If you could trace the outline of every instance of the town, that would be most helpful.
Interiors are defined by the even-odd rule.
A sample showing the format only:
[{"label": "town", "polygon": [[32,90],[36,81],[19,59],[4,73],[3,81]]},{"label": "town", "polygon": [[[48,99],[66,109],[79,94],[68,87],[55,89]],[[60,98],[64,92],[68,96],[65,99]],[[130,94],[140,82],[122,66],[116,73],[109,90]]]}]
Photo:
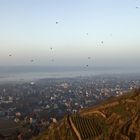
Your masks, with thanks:
[{"label": "town", "polygon": [[64,117],[65,115],[70,114],[77,113],[81,110],[88,107],[98,104],[102,101],[112,97],[113,96],[119,96],[126,93],[127,91],[132,90],[136,88],[139,88],[140,84],[140,76],[135,74],[131,75],[106,75],[86,77],[64,78],[57,78],[43,79],[34,81],[30,81],[22,83],[18,83],[14,82],[0,85],[0,123],[4,125],[0,125],[0,135],[3,135],[7,137],[11,134],[16,133],[21,136],[21,131],[25,133],[26,131],[26,137],[31,137],[37,135],[49,126],[51,122],[56,122]]}]

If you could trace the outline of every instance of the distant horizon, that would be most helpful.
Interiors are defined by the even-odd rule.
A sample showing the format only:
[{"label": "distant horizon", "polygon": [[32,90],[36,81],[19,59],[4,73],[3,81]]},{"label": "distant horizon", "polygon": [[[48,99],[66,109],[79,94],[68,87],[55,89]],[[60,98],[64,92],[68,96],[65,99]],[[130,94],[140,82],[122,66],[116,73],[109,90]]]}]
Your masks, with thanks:
[{"label": "distant horizon", "polygon": [[27,67],[42,68],[48,68],[46,67],[51,68],[51,67],[54,68],[56,67],[61,68],[88,68],[86,69],[95,68],[133,68],[131,69],[136,68],[140,68],[140,66],[132,65],[126,65],[128,66],[124,65],[87,65],[89,66],[85,65],[0,65],[1,69],[3,67]]},{"label": "distant horizon", "polygon": [[136,75],[134,74],[140,75],[140,68],[136,68],[116,67],[95,67],[90,67],[66,66],[45,66],[3,66],[5,67],[0,66],[0,81],[19,81],[34,80],[48,78],[67,78],[83,76],[85,77],[89,76],[92,77],[90,76],[114,75],[118,74],[129,75]]}]

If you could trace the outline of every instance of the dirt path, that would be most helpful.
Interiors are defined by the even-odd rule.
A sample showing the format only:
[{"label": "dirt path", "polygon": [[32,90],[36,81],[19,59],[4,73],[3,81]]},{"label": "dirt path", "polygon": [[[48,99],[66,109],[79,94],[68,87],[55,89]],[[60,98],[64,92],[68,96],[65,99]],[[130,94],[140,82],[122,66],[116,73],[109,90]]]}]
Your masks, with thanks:
[{"label": "dirt path", "polygon": [[74,124],[70,116],[67,117],[68,121],[68,122],[70,126],[74,132],[76,136],[78,139],[78,140],[82,140],[81,136]]}]

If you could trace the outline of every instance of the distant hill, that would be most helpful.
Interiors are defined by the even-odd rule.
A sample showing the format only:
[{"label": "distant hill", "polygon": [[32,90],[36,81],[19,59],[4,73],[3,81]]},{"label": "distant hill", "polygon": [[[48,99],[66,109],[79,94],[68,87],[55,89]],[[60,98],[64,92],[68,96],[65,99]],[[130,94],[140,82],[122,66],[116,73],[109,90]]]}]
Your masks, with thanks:
[{"label": "distant hill", "polygon": [[37,137],[35,140],[140,140],[140,88],[129,93],[119,97],[113,97],[104,102],[99,105],[89,108],[83,110],[78,114],[74,114],[69,116],[65,116],[60,122],[56,123],[52,123],[48,129]]}]

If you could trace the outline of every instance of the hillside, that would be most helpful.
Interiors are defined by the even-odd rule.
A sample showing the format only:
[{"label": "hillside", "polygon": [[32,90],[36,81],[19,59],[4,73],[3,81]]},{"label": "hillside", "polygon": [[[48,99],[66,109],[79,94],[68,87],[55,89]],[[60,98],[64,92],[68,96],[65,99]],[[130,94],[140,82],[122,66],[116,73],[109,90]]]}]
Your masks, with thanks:
[{"label": "hillside", "polygon": [[49,128],[43,133],[38,136],[35,140],[140,140],[140,90],[136,90],[119,97],[113,97],[102,103],[101,104],[87,109],[81,110],[79,114],[74,114],[69,116],[69,115],[63,118],[60,122],[51,124]]}]

